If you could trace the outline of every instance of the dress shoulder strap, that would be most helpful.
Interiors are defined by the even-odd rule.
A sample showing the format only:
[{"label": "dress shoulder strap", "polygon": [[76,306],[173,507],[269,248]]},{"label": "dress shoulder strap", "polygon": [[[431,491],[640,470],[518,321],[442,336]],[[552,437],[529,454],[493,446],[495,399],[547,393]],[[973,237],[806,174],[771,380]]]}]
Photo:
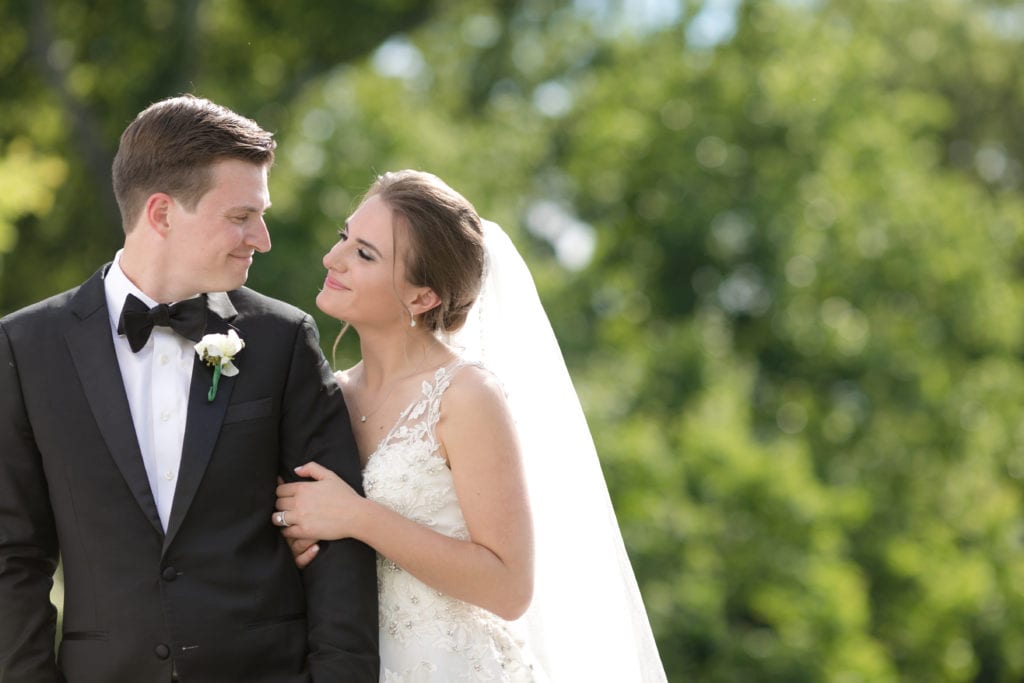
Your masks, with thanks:
[{"label": "dress shoulder strap", "polygon": [[400,415],[390,433],[381,441],[381,445],[401,439],[408,439],[426,442],[432,451],[438,448],[435,429],[440,417],[442,396],[448,388],[458,371],[463,367],[470,365],[483,368],[481,363],[460,358],[453,362],[439,368],[434,373],[431,379],[422,381],[419,394]]},{"label": "dress shoulder strap", "polygon": [[429,403],[427,407],[427,428],[433,438],[436,425],[440,417],[441,401],[443,395],[460,369],[466,366],[473,366],[483,368],[482,364],[476,361],[470,361],[460,357],[455,362],[440,368],[435,372],[432,384],[426,381],[423,382],[423,392]]}]

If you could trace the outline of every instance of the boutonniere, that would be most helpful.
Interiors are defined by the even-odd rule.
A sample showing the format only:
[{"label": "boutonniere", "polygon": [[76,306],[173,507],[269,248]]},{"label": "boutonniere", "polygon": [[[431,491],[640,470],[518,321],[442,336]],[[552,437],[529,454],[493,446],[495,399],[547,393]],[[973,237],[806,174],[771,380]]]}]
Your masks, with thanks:
[{"label": "boutonniere", "polygon": [[245,343],[232,328],[227,334],[206,334],[194,347],[201,361],[214,368],[212,383],[208,395],[208,401],[212,402],[215,397],[219,381],[221,375],[231,377],[238,374],[239,370],[233,363],[234,357],[244,347]]}]

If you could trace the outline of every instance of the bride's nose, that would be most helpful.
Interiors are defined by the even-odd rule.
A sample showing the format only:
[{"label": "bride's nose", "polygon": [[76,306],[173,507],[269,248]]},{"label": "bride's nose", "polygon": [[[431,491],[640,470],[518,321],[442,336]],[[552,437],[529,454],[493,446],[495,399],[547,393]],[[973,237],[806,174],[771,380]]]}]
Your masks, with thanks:
[{"label": "bride's nose", "polygon": [[322,262],[325,268],[329,270],[335,270],[340,271],[345,269],[344,260],[341,254],[341,249],[344,243],[339,240],[323,257]]}]

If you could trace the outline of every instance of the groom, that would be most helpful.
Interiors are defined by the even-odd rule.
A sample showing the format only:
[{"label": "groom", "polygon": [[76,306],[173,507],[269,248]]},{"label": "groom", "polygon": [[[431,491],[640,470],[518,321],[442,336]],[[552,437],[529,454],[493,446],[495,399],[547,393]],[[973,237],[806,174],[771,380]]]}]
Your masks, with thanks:
[{"label": "groom", "polygon": [[[158,102],[139,114],[123,134],[113,168],[114,187],[126,234],[123,249],[83,285],[0,319],[0,683],[36,683],[378,681],[376,576],[373,551],[353,539],[323,544],[317,560],[300,573],[285,542],[271,522],[277,476],[294,479],[293,468],[313,458],[361,490],[359,463],[343,400],[320,349],[313,320],[295,308],[243,288],[254,253],[271,249],[263,214],[270,206],[267,180],[276,142],[255,123],[205,99],[183,96]],[[193,347],[203,336],[235,332],[245,346],[229,357],[238,373],[228,377],[200,360]],[[65,600],[61,646],[54,658],[56,615],[48,596],[59,556],[63,560]]]}]

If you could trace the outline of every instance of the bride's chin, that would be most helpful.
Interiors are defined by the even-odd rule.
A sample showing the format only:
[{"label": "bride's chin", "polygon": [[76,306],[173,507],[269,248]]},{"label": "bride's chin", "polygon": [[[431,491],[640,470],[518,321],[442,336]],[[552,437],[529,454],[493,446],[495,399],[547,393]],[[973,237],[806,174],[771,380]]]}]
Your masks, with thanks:
[{"label": "bride's chin", "polygon": [[321,289],[316,296],[315,301],[317,308],[324,313],[332,317],[337,317],[332,308],[334,308],[329,300],[329,296],[327,290]]}]

